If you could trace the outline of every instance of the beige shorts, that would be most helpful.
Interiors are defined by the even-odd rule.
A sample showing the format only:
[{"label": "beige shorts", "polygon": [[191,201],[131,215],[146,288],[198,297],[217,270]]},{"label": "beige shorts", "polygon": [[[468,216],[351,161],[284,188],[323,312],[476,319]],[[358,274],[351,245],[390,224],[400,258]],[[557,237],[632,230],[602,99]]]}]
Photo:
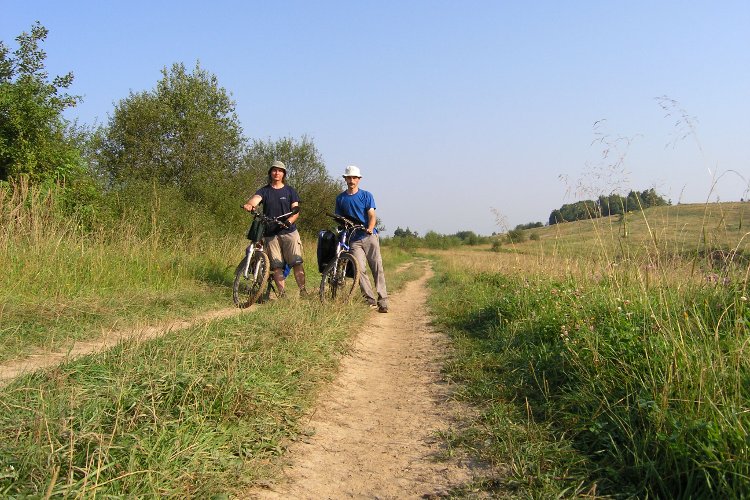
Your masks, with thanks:
[{"label": "beige shorts", "polygon": [[302,244],[299,232],[295,230],[294,232],[285,234],[278,235],[264,239],[264,243],[271,262],[271,269],[276,269],[283,268],[285,262],[291,267],[303,263],[302,250]]}]

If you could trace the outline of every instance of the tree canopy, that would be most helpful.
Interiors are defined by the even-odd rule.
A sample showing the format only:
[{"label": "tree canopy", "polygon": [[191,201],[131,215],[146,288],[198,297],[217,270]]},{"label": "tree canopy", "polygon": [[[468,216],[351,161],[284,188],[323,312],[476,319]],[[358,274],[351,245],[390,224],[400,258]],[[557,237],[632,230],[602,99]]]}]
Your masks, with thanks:
[{"label": "tree canopy", "polygon": [[0,181],[24,174],[35,182],[81,174],[82,166],[81,155],[72,137],[68,132],[68,122],[61,116],[64,110],[77,104],[80,98],[66,93],[73,81],[73,73],[55,77],[50,81],[45,66],[46,53],[39,46],[46,38],[49,31],[37,22],[29,33],[25,32],[17,37],[18,48],[11,53],[8,47],[0,40]]},{"label": "tree canopy", "polygon": [[151,180],[160,184],[177,187],[188,200],[201,202],[211,198],[216,191],[216,185],[241,168],[246,143],[235,110],[235,104],[227,92],[219,86],[217,78],[196,64],[192,72],[188,72],[183,63],[176,63],[169,69],[162,69],[162,78],[153,90],[133,93],[117,104],[103,135],[100,150],[100,168],[108,175],[111,182],[120,183],[130,179]]},{"label": "tree canopy", "polygon": [[655,206],[669,205],[670,201],[667,201],[652,188],[640,192],[630,191],[626,197],[617,194],[603,195],[596,200],[584,200],[569,204],[564,204],[561,208],[553,210],[549,218],[549,225],[565,222],[576,221],[621,214],[631,211],[636,211]]}]

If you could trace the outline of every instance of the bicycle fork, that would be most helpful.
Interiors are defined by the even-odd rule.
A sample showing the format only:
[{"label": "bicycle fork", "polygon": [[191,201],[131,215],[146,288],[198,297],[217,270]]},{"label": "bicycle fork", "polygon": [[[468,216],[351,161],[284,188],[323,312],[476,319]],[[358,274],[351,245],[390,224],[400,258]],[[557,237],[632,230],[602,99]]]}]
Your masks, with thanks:
[{"label": "bicycle fork", "polygon": [[[243,276],[248,279],[248,274],[252,257],[256,251],[256,247],[255,243],[253,243],[247,247],[246,252],[245,267],[243,271]],[[257,262],[255,267],[252,271],[254,280],[257,280],[260,269],[260,262]]]}]

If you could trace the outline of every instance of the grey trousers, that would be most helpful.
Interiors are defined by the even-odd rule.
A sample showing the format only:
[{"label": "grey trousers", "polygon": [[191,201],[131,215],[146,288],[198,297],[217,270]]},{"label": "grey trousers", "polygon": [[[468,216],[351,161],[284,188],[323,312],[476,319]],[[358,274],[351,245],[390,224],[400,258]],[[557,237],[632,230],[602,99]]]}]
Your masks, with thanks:
[{"label": "grey trousers", "polygon": [[[379,306],[388,307],[387,292],[385,277],[380,250],[379,238],[375,233],[355,242],[351,243],[351,251],[358,263],[360,270],[360,275],[359,282],[362,293],[366,301],[370,304],[376,304]],[[374,293],[367,272],[367,266],[369,266],[375,285],[376,298]]]}]

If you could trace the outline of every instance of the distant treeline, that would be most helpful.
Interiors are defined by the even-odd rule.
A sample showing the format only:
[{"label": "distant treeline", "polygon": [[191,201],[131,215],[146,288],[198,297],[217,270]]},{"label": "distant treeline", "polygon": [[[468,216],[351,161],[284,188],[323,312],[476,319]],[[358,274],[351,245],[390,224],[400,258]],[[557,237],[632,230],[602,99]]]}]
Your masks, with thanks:
[{"label": "distant treeline", "polygon": [[612,194],[608,196],[601,196],[596,200],[584,200],[569,204],[564,204],[561,208],[553,210],[549,218],[549,225],[565,222],[590,219],[626,213],[632,211],[639,211],[649,207],[669,205],[672,203],[655,192],[652,188],[641,192],[630,191],[627,196]]},{"label": "distant treeline", "polygon": [[447,235],[441,234],[434,231],[428,231],[425,235],[420,237],[417,231],[413,231],[409,228],[404,229],[397,227],[392,238],[385,238],[383,241],[385,245],[393,245],[402,248],[415,248],[422,247],[438,249],[447,249],[465,245],[473,246],[492,242],[495,238],[494,237],[477,235],[475,232],[469,230],[459,231],[453,234]]}]

